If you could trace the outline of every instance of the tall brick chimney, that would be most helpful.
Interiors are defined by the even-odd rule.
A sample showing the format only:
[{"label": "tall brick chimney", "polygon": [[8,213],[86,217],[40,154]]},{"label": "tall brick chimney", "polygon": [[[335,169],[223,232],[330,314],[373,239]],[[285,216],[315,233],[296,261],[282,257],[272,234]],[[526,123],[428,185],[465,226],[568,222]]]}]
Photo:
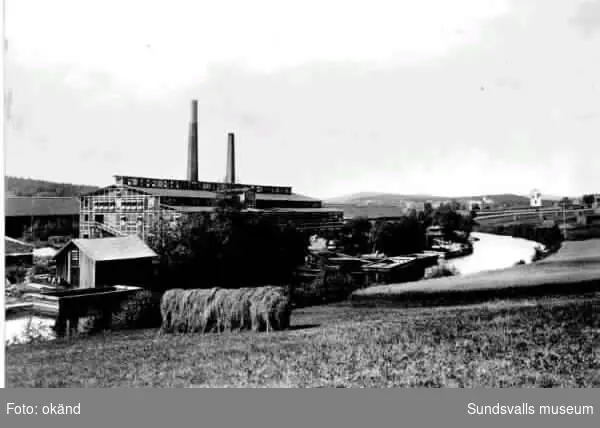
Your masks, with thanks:
[{"label": "tall brick chimney", "polygon": [[234,184],[236,179],[235,174],[235,140],[234,133],[229,133],[228,136],[227,161],[226,179],[226,183],[230,184]]},{"label": "tall brick chimney", "polygon": [[197,120],[198,110],[197,108],[198,104],[197,100],[192,100],[191,116],[188,140],[188,151],[187,174],[187,181],[198,181],[198,125]]}]

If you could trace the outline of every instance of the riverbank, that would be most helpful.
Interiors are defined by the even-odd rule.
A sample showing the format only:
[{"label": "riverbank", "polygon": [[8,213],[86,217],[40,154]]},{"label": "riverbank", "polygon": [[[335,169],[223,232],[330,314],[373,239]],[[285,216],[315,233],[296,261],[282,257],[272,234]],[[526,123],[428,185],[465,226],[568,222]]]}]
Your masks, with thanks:
[{"label": "riverbank", "polygon": [[367,305],[380,305],[403,306],[442,305],[483,301],[495,298],[510,298],[559,294],[557,295],[600,291],[600,239],[572,242],[565,242],[559,252],[548,257],[542,261],[532,264],[515,266],[504,269],[476,273],[469,275],[433,279],[409,283],[370,287],[354,292],[351,297],[352,304],[356,306]]}]

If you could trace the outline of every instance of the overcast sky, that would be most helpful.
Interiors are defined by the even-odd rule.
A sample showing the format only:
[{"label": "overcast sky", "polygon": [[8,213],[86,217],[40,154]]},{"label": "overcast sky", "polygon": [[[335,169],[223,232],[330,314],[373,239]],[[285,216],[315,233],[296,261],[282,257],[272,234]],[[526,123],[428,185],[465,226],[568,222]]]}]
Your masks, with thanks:
[{"label": "overcast sky", "polygon": [[526,194],[534,187],[553,195],[578,195],[600,189],[600,1],[498,0],[301,0],[139,1],[127,0],[6,0],[8,120],[6,151],[6,174],[95,185],[110,185],[113,174],[185,178],[190,99],[199,99],[199,177],[207,181],[224,179],[227,132],[236,132],[237,176],[244,183],[292,185],[296,191],[321,198],[363,191],[432,194],[448,196],[512,192]]}]

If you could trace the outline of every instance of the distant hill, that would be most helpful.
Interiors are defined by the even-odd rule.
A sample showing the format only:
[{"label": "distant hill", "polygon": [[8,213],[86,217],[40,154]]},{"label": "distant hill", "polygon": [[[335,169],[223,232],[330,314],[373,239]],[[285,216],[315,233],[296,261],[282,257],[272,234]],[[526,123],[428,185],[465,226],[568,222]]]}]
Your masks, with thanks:
[{"label": "distant hill", "polygon": [[492,200],[495,204],[502,205],[517,206],[528,205],[530,204],[530,200],[529,196],[526,196],[514,194],[493,194],[491,195],[479,195],[464,197],[454,198],[459,201],[476,200],[482,199],[485,196],[487,199]]},{"label": "distant hill", "polygon": [[409,202],[418,202],[450,200],[451,198],[420,194],[414,195],[395,194],[389,193],[367,192],[358,193],[331,198],[324,201],[328,204],[376,205],[391,206],[402,206]]},{"label": "distant hill", "polygon": [[72,183],[61,183],[25,178],[5,176],[5,186],[6,196],[40,196],[75,197],[85,193],[100,189],[96,186],[71,184]]},{"label": "distant hill", "polygon": [[[483,195],[452,197],[448,197],[428,195],[423,194],[411,195],[385,193],[367,192],[362,192],[328,199],[324,202],[328,204],[337,205],[341,204],[358,205],[402,206],[412,203],[435,202],[455,200],[455,201],[463,203],[469,200],[476,199],[482,199]],[[515,194],[498,194],[494,195],[484,195],[498,204],[518,205],[529,204],[529,197]]]}]

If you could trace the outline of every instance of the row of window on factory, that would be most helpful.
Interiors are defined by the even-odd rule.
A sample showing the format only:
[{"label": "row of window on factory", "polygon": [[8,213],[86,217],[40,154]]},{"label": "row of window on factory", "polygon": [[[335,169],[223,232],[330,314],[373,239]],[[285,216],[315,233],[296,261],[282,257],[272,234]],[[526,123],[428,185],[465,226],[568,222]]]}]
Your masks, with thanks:
[{"label": "row of window on factory", "polygon": [[213,182],[206,182],[202,181],[196,182],[182,180],[160,179],[137,177],[127,177],[117,176],[116,179],[117,184],[134,187],[151,188],[160,188],[186,190],[193,190],[216,191],[225,190],[233,187],[235,189],[250,188],[258,193],[281,194],[291,194],[292,187],[247,185],[238,183],[232,184]]},{"label": "row of window on factory", "polygon": [[112,198],[94,199],[90,205],[90,201],[87,197],[83,201],[83,209],[106,210],[141,210],[148,209],[152,210],[156,208],[157,204],[154,198],[142,198],[128,199]]}]

